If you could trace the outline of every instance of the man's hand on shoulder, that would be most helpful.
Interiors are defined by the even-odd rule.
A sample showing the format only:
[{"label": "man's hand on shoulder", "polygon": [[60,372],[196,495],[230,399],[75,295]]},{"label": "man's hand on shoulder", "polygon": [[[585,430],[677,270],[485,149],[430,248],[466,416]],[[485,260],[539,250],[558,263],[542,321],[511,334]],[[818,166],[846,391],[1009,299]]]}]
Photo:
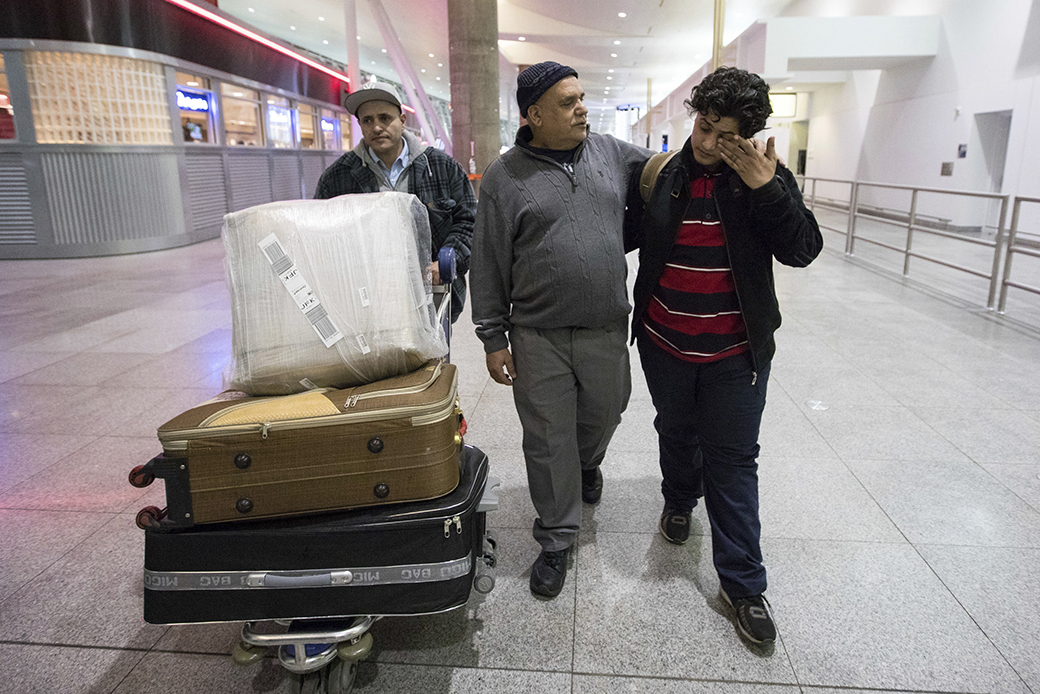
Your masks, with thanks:
[{"label": "man's hand on shoulder", "polygon": [[487,368],[493,380],[504,385],[511,386],[516,374],[511,354],[508,349],[503,349],[486,355],[486,360]]}]

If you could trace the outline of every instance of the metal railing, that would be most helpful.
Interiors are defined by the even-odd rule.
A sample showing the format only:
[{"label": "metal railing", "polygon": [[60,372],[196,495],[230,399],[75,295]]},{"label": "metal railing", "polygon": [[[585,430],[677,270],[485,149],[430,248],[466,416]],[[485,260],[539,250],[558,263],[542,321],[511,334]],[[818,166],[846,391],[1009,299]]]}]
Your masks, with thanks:
[{"label": "metal railing", "polygon": [[1021,206],[1025,203],[1040,204],[1040,198],[1016,197],[1014,203],[1011,224],[1006,248],[1000,292],[999,302],[997,310],[1001,314],[1005,313],[1008,290],[1010,286],[1040,295],[1040,287],[1030,285],[1012,280],[1011,275],[1012,262],[1014,254],[1019,254],[1036,258],[1040,258],[1040,251],[1035,248],[1027,247],[1019,243],[1018,237]]},{"label": "metal railing", "polygon": [[[840,211],[847,208],[848,220],[845,230],[821,224],[821,228],[845,235],[845,255],[854,256],[856,242],[861,241],[904,254],[902,276],[910,278],[911,258],[917,258],[988,280],[989,289],[986,307],[994,310],[998,288],[1001,284],[1001,306],[1003,306],[1007,286],[1013,286],[1040,293],[1040,289],[1013,282],[1008,278],[1010,263],[1004,263],[1005,273],[1002,283],[1000,273],[1005,226],[1011,196],[994,193],[988,193],[817,177],[799,176],[802,180],[802,191],[809,202],[809,208],[815,211],[817,203],[817,182],[841,184],[850,186],[848,200],[829,199],[825,206]],[[978,239],[918,224],[917,206],[919,193],[930,193],[989,200],[1000,202],[999,220],[994,240]],[[915,251],[913,247],[915,233],[923,233],[990,248],[993,252],[991,269],[988,273],[956,263]],[[906,223],[880,215],[884,210],[862,211],[859,200],[862,188],[869,188],[910,191],[911,197]],[[856,234],[856,225],[858,219],[867,219],[876,222],[906,228],[906,243],[901,246]],[[1018,246],[1014,252],[1040,257],[1040,253]],[[1030,198],[1019,198],[1020,201],[1040,202]],[[1020,203],[1016,202],[1016,220]],[[809,186],[809,194],[804,192]]]}]

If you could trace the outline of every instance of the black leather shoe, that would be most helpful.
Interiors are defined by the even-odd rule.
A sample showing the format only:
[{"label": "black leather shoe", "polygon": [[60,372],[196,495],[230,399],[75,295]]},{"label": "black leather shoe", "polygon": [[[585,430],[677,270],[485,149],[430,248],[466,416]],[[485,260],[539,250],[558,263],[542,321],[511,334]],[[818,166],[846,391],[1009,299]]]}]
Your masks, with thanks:
[{"label": "black leather shoe", "polygon": [[668,542],[679,545],[684,544],[688,539],[690,532],[691,519],[692,513],[688,511],[685,512],[667,508],[666,507],[662,514],[659,525],[659,529],[662,535]]},{"label": "black leather shoe", "polygon": [[582,499],[584,503],[591,504],[595,504],[599,502],[602,496],[603,482],[602,473],[599,466],[589,469],[582,469]]},{"label": "black leather shoe", "polygon": [[564,585],[566,574],[569,549],[557,551],[542,551],[532,566],[531,570],[530,587],[532,593],[552,598],[556,597],[561,591]]}]

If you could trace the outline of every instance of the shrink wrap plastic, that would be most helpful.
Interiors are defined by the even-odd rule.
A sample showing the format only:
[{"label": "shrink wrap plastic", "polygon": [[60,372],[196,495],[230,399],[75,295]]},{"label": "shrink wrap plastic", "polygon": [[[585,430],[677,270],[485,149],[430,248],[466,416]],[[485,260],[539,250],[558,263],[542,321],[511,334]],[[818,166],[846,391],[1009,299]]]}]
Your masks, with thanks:
[{"label": "shrink wrap plastic", "polygon": [[435,318],[428,267],[432,255],[428,215],[422,203],[411,194],[389,192],[340,196],[332,199],[285,201],[261,205],[226,215],[222,235],[226,253],[225,263],[232,310],[232,356],[224,372],[225,387],[253,395],[283,395],[320,387],[344,388],[406,373],[448,353],[444,331]]}]

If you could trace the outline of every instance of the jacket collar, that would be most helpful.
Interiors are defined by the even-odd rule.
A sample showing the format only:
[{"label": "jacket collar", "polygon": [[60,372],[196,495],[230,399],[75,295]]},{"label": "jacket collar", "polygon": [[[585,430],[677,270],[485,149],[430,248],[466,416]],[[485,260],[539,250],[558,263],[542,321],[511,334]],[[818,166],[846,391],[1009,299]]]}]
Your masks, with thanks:
[{"label": "jacket collar", "polygon": [[[408,161],[405,167],[406,172],[413,165],[419,162],[419,166],[425,163],[427,156],[426,152],[428,147],[421,144],[420,140],[408,130],[404,130],[403,137],[407,142],[409,153]],[[372,158],[367,146],[362,138],[352,151],[360,160],[359,164],[364,166],[374,171],[378,171],[376,163]]]},{"label": "jacket collar", "polygon": [[[525,125],[518,129],[515,140],[515,144],[517,148],[522,150],[530,156],[542,159],[552,160],[543,155],[532,150],[531,142],[533,135],[529,125]],[[590,129],[587,125],[586,134],[586,138],[580,143],[576,149],[574,159],[575,163],[579,161],[590,134]]]}]

